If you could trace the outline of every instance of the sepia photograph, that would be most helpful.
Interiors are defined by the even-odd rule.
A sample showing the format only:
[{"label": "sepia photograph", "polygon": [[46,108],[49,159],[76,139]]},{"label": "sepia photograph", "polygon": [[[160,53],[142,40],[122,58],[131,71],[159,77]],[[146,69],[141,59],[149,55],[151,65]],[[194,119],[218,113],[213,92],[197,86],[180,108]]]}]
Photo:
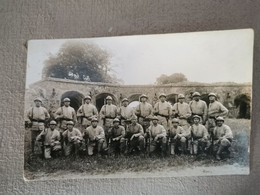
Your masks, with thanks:
[{"label": "sepia photograph", "polygon": [[24,123],[24,175],[27,180],[65,179],[70,178],[110,178],[167,177],[222,175],[248,175],[250,171],[249,163],[252,108],[253,43],[255,34],[251,28],[234,30],[125,36],[71,39],[33,40],[28,41]]}]

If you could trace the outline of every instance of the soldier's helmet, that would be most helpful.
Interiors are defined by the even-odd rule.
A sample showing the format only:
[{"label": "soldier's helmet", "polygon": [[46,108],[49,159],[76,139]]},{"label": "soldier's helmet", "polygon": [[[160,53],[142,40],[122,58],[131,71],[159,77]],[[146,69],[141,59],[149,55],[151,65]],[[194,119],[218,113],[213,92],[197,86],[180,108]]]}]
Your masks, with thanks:
[{"label": "soldier's helmet", "polygon": [[111,96],[107,96],[106,99],[107,100],[112,100],[112,97]]},{"label": "soldier's helmet", "polygon": [[34,99],[34,103],[35,102],[37,101],[42,102],[41,98],[38,97]]},{"label": "soldier's helmet", "polygon": [[122,101],[122,103],[126,101],[128,102],[130,101],[126,98],[123,98]]},{"label": "soldier's helmet", "polygon": [[196,118],[200,120],[201,120],[201,117],[199,115],[195,115],[191,118],[195,119]]},{"label": "soldier's helmet", "polygon": [[179,94],[178,97],[178,99],[184,99],[186,97],[182,94]]},{"label": "soldier's helmet", "polygon": [[158,121],[159,120],[158,117],[155,116],[151,119],[153,120],[157,120]]},{"label": "soldier's helmet", "polygon": [[63,102],[70,102],[70,99],[68,98],[64,98]]},{"label": "soldier's helmet", "polygon": [[67,125],[74,125],[74,122],[73,121],[69,121],[68,120]]},{"label": "soldier's helmet", "polygon": [[166,94],[165,93],[161,93],[159,96],[159,99],[161,97],[165,97],[166,99]]},{"label": "soldier's helmet", "polygon": [[213,96],[216,98],[217,97],[215,93],[209,93],[208,97]]},{"label": "soldier's helmet", "polygon": [[90,96],[86,96],[84,99],[84,100],[88,99],[91,100],[91,97]]},{"label": "soldier's helmet", "polygon": [[121,121],[117,118],[116,117],[113,121],[113,123],[119,122],[118,123]]},{"label": "soldier's helmet", "polygon": [[94,118],[91,119],[91,122],[98,122],[98,119],[94,117]]},{"label": "soldier's helmet", "polygon": [[51,120],[49,124],[52,125],[57,125],[56,121],[52,120]]},{"label": "soldier's helmet", "polygon": [[134,114],[131,118],[131,120],[137,120],[137,116],[135,115]]},{"label": "soldier's helmet", "polygon": [[219,116],[219,117],[216,118],[216,121],[223,121],[224,122],[225,121],[224,118]]},{"label": "soldier's helmet", "polygon": [[143,93],[140,97],[140,99],[144,97],[144,98],[148,99],[148,96],[144,94]]},{"label": "soldier's helmet", "polygon": [[179,123],[179,120],[176,118],[175,117],[172,121],[172,123]]},{"label": "soldier's helmet", "polygon": [[198,92],[194,92],[192,95],[192,97],[198,96],[201,97],[201,94]]}]

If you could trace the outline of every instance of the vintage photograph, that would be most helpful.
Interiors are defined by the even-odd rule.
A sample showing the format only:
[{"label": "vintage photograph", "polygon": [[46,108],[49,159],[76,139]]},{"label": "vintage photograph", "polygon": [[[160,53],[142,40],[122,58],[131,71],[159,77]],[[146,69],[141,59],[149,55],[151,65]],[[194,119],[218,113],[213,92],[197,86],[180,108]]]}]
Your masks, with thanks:
[{"label": "vintage photograph", "polygon": [[254,34],[252,29],[163,34],[73,39],[29,40],[28,46],[24,122],[25,127],[24,160],[25,178],[29,180],[38,179],[42,180],[85,177],[94,178],[164,177],[249,174],[250,134],[251,130],[253,49],[253,40]]}]

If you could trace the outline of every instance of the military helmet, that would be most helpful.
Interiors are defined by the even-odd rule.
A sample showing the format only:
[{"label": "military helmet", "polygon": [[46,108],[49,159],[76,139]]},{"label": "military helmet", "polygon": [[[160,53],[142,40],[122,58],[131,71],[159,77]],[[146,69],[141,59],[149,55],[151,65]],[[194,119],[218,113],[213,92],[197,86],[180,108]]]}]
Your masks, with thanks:
[{"label": "military helmet", "polygon": [[131,120],[137,120],[137,116],[135,115],[134,114],[131,118]]},{"label": "military helmet", "polygon": [[113,121],[113,123],[118,122],[119,124],[120,120],[117,118],[116,117]]},{"label": "military helmet", "polygon": [[216,118],[216,121],[223,121],[224,122],[225,121],[224,118],[219,116],[219,117]]},{"label": "military helmet", "polygon": [[144,97],[144,98],[148,99],[148,96],[144,94],[143,93],[140,97],[140,99]]},{"label": "military helmet", "polygon": [[179,94],[178,97],[178,99],[184,99],[186,97],[182,94]]},{"label": "military helmet", "polygon": [[64,98],[63,102],[69,102],[72,101],[68,98]]},{"label": "military helmet", "polygon": [[159,120],[158,117],[155,116],[151,119],[153,120],[157,120],[158,121]]},{"label": "military helmet", "polygon": [[172,123],[179,123],[179,120],[176,118],[175,117],[172,121]]},{"label": "military helmet", "polygon": [[200,98],[201,94],[198,92],[194,92],[192,95],[192,97],[199,96]]},{"label": "military helmet", "polygon": [[217,97],[215,93],[209,93],[208,97],[212,96]]},{"label": "military helmet", "polygon": [[91,97],[90,96],[86,96],[84,99],[84,100],[88,99],[91,100]]},{"label": "military helmet", "polygon": [[127,101],[128,102],[130,101],[126,98],[123,98],[122,101],[123,102]]},{"label": "military helmet", "polygon": [[195,119],[193,118],[199,118],[197,119],[201,120],[201,117],[198,115],[195,115],[191,118]]},{"label": "military helmet", "polygon": [[74,122],[72,121],[67,121],[67,125],[74,125]]},{"label": "military helmet", "polygon": [[57,125],[56,121],[55,120],[51,120],[49,124],[52,125]]},{"label": "military helmet", "polygon": [[94,117],[94,118],[91,119],[91,122],[98,122],[98,119]]},{"label": "military helmet", "polygon": [[166,98],[166,94],[165,93],[161,93],[159,96],[159,98],[163,96],[164,97]]},{"label": "military helmet", "polygon": [[107,100],[112,100],[112,97],[111,96],[107,96],[106,99]]},{"label": "military helmet", "polygon": [[38,101],[42,102],[41,98],[38,97],[33,100],[35,101],[33,102]]}]

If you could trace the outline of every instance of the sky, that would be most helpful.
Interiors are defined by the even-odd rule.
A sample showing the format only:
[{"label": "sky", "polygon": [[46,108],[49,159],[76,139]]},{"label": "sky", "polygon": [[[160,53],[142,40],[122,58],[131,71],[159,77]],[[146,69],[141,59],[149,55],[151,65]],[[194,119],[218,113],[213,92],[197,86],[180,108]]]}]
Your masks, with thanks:
[{"label": "sky", "polygon": [[[214,31],[200,32],[168,34],[123,36],[98,38],[74,39],[73,40],[96,44],[110,53],[110,63],[113,67],[115,76],[123,80],[124,84],[130,85],[141,84],[154,84],[157,78],[163,74],[170,75],[174,73],[183,73],[189,81],[210,83],[217,82],[234,82],[239,83],[252,82],[253,50],[253,30],[249,29],[243,29],[239,30]],[[41,80],[44,63],[51,55],[56,55],[62,45],[70,39],[54,39],[52,40],[30,40],[28,44],[27,70],[26,87],[35,82]]]}]

